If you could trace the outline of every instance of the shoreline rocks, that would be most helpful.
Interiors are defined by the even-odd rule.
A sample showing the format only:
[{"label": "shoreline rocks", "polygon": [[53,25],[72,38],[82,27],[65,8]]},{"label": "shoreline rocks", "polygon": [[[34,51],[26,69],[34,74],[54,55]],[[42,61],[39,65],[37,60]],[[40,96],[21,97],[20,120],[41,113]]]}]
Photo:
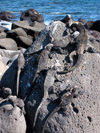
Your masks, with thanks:
[{"label": "shoreline rocks", "polygon": [[0,20],[3,20],[10,21],[16,17],[10,12],[8,11],[2,11],[4,12],[0,12]]},{"label": "shoreline rocks", "polygon": [[34,9],[29,9],[23,12],[22,13],[20,19],[21,21],[26,20],[28,21],[31,26],[33,22],[36,21],[40,23],[43,23],[44,20],[42,15],[37,11]]},{"label": "shoreline rocks", "polygon": [[4,49],[11,50],[17,50],[17,44],[16,43],[13,39],[9,38],[2,38],[4,39],[0,39],[0,47]]},{"label": "shoreline rocks", "polygon": [[100,32],[100,20],[96,20],[98,21],[90,21],[85,24],[85,27],[89,30],[94,30]]},{"label": "shoreline rocks", "polygon": [[[14,133],[14,132],[17,133],[25,133],[26,131],[26,124],[23,112],[22,111],[20,107],[19,109],[20,103],[22,106],[21,101],[22,103],[21,99],[17,99],[17,97],[15,96],[11,96],[11,92],[10,92],[9,88],[3,88],[5,89],[4,93],[6,94],[7,98],[3,99],[0,99],[0,132],[5,133],[5,132]],[[18,102],[19,100],[19,104]]]},{"label": "shoreline rocks", "polygon": [[[65,133],[69,132],[76,133],[88,133],[86,132],[95,133],[99,133],[100,123],[100,111],[97,110],[100,108],[99,100],[100,98],[100,66],[99,68],[100,60],[100,32],[96,29],[96,24],[100,22],[98,20],[92,27],[85,29],[87,36],[87,46],[82,56],[82,60],[79,65],[75,70],[62,74],[58,73],[69,69],[77,63],[79,54],[75,53],[78,44],[77,39],[81,33],[76,26],[74,30],[74,29],[70,26],[74,24],[78,26],[81,25],[85,28],[88,23],[81,19],[78,21],[74,21],[71,17],[67,19],[68,15],[61,21],[54,21],[46,26],[42,23],[31,20],[31,17],[35,14],[35,10],[28,10],[24,14],[23,19],[27,20],[26,14],[28,13],[28,21],[32,21],[30,26],[29,22],[25,21],[14,22],[12,25],[12,30],[6,33],[1,32],[3,35],[4,33],[8,36],[0,39],[2,43],[2,39],[6,40],[6,44],[1,43],[1,47],[5,48],[7,49],[0,49],[0,56],[1,54],[0,62],[5,64],[4,70],[1,77],[0,86],[0,105],[0,111],[2,115],[2,119],[0,116],[0,122],[5,123],[4,130],[0,127],[0,131],[6,132],[5,130],[12,132],[13,131],[17,133],[25,133],[29,132],[42,133],[50,132],[51,133]],[[20,50],[21,52],[20,46],[28,49],[24,49],[25,65],[21,70],[19,86],[19,93],[16,97],[16,86],[18,67],[18,57]],[[70,100],[68,105],[64,106],[65,104],[60,107],[57,111],[53,113],[54,109],[59,108],[59,103],[63,94],[66,94],[66,96],[71,95],[71,90],[76,87],[76,95],[73,95],[72,100]],[[3,120],[7,114],[7,122],[10,120],[9,113],[13,109],[11,122],[10,124],[15,127],[15,125],[17,129],[15,130],[9,126],[9,129],[5,127],[7,123]],[[3,87],[10,88],[12,93],[10,97],[4,98],[2,93]],[[9,38],[16,41],[16,49],[13,49],[12,45],[10,50],[8,50],[8,42]],[[36,112],[38,112],[35,123],[35,127],[33,127],[34,120],[36,115]],[[23,109],[25,103],[25,110],[26,114],[24,116]],[[68,102],[69,99],[65,99],[64,103]],[[9,67],[5,73],[6,66]],[[2,99],[6,104],[8,105],[4,105]],[[23,127],[21,132],[20,126]],[[3,112],[4,108],[7,112]],[[8,108],[12,109],[9,112]],[[13,121],[15,117],[17,120]],[[50,114],[52,114],[50,118],[49,117]],[[6,93],[8,92],[6,88]],[[27,126],[27,131],[25,130]],[[19,123],[19,128],[18,125],[18,121]],[[9,48],[11,44],[10,42]],[[1,60],[5,60],[4,62]],[[21,117],[18,116],[21,115]]]}]

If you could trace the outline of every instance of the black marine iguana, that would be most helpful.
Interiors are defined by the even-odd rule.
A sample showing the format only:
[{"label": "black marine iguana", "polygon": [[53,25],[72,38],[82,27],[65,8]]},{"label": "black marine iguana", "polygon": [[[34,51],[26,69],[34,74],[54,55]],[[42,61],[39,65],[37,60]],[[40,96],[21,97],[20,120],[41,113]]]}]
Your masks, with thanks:
[{"label": "black marine iguana", "polygon": [[71,54],[70,58],[72,58],[72,55],[73,57],[76,53],[78,56],[78,58],[76,64],[67,70],[62,71],[58,71],[57,74],[64,74],[68,72],[72,71],[77,67],[78,67],[82,60],[83,54],[86,48],[87,44],[87,34],[84,26],[80,23],[76,24],[78,23],[75,23],[71,25],[71,29],[74,31],[79,31],[80,34],[79,35],[76,39],[75,41],[77,45],[76,47],[76,51],[75,51]]}]

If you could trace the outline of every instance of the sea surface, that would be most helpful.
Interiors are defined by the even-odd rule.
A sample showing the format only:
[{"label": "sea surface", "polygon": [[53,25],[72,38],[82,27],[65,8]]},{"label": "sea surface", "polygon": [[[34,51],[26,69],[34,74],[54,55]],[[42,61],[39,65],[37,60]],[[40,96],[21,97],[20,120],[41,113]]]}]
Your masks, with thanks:
[{"label": "sea surface", "polygon": [[31,8],[35,9],[41,13],[44,17],[44,21],[47,22],[49,22],[53,20],[58,20],[63,18],[66,14],[70,14],[74,20],[79,20],[77,19],[82,18],[88,21],[95,20],[100,20],[100,0],[0,0],[0,11],[10,11],[16,16],[16,20],[20,20],[20,16],[23,11],[28,9]]}]

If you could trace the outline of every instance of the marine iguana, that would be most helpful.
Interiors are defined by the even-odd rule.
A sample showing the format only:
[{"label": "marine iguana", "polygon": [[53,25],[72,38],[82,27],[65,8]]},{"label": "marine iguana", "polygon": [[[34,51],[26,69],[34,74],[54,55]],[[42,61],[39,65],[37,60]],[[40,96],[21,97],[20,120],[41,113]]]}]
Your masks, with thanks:
[{"label": "marine iguana", "polygon": [[76,22],[72,19],[72,18],[70,14],[68,14],[60,21],[70,26],[74,23]]},{"label": "marine iguana", "polygon": [[17,105],[17,108],[18,106],[25,115],[24,105],[24,101],[22,99],[18,98],[16,97],[18,96],[14,96],[13,97],[12,92],[10,88],[3,88],[3,96],[5,96],[4,99],[0,100],[0,104],[2,104],[0,106],[5,102],[9,101],[11,103],[13,107],[13,110]]},{"label": "marine iguana", "polygon": [[47,70],[48,68],[47,67],[49,55],[51,49],[53,45],[54,44],[49,43],[51,44],[49,44],[45,47],[46,48],[41,51],[40,52],[38,57],[37,58],[37,63],[38,61],[37,68],[35,75],[33,79],[32,84],[30,88],[30,90],[28,94],[24,99],[25,102],[30,94],[31,94],[34,83],[36,80],[38,76],[42,70]]},{"label": "marine iguana", "polygon": [[58,71],[57,74],[64,74],[68,72],[72,71],[77,67],[79,66],[82,60],[84,51],[85,51],[87,44],[87,34],[84,26],[80,23],[76,24],[78,23],[75,23],[71,25],[71,29],[74,31],[79,31],[80,34],[79,35],[76,39],[75,41],[77,45],[76,47],[76,51],[72,53],[75,53],[74,54],[71,55],[70,58],[72,58],[72,56],[75,56],[73,55],[76,54],[78,55],[78,58],[76,64],[67,70],[62,71]]},{"label": "marine iguana", "polygon": [[66,108],[66,106],[70,103],[71,103],[72,100],[76,91],[76,88],[71,89],[68,93],[68,90],[65,90],[64,94],[59,97],[57,101],[58,101],[57,105],[59,106],[55,107],[55,108],[49,115],[45,121],[43,126],[42,133],[44,133],[46,126],[48,120],[57,112],[62,108],[62,109]]},{"label": "marine iguana", "polygon": [[42,106],[45,102],[48,96],[48,89],[54,84],[55,78],[55,72],[56,72],[53,68],[48,70],[47,69],[47,74],[45,78],[43,91],[44,95],[43,93],[43,97],[40,104],[37,109],[35,115],[34,119],[33,128],[35,131],[34,127],[35,128],[37,117],[40,110]]},{"label": "marine iguana", "polygon": [[18,58],[18,65],[17,78],[17,86],[16,93],[18,97],[19,87],[19,82],[21,70],[24,66],[25,62],[25,60],[22,49],[21,48]]}]

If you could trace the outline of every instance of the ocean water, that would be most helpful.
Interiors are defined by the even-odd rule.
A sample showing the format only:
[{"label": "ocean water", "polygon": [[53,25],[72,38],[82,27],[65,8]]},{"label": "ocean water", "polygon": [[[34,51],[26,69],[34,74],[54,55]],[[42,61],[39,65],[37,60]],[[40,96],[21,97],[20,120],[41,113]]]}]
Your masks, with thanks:
[{"label": "ocean water", "polygon": [[77,19],[82,18],[88,21],[93,20],[100,20],[100,0],[0,0],[0,11],[6,11],[6,10],[10,11],[16,16],[16,20],[20,20],[21,11],[22,12],[30,8],[36,9],[38,11],[44,16],[44,20],[45,22],[49,22],[53,20],[58,20],[63,18],[66,14],[70,14],[74,20],[79,20]]}]

